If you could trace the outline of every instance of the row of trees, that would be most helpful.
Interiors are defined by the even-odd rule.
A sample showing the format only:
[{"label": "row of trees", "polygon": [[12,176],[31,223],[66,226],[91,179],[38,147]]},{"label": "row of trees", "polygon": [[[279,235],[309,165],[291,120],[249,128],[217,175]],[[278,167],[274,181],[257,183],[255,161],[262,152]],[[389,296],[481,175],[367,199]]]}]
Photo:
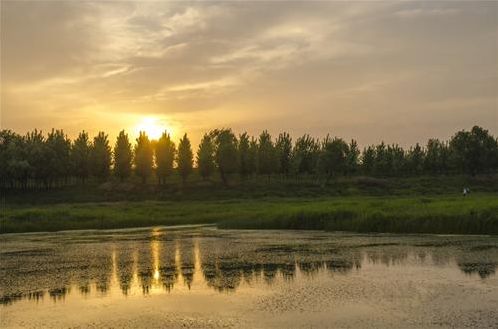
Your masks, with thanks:
[{"label": "row of trees", "polygon": [[[265,130],[257,138],[251,137],[245,132],[237,137],[230,129],[216,129],[204,135],[197,151],[195,163],[199,174],[203,179],[210,179],[217,171],[225,185],[233,174],[239,174],[243,180],[256,175],[290,177],[313,175],[327,180],[339,176],[357,175],[380,176],[412,176],[424,174],[438,175],[443,174],[472,174],[496,172],[498,168],[498,140],[482,128],[476,126],[470,131],[459,131],[447,142],[430,139],[424,148],[418,144],[406,150],[396,144],[388,145],[383,143],[366,147],[361,152],[355,140],[347,142],[340,138],[328,136],[321,140],[305,135],[293,142],[288,133],[282,133],[275,139]],[[91,176],[104,181],[112,175],[122,181],[135,174],[145,183],[155,174],[160,185],[165,183],[176,170],[185,184],[194,167],[194,155],[187,133],[181,138],[177,147],[166,131],[157,141],[152,141],[142,131],[133,146],[126,132],[121,130],[112,148],[106,133],[100,132],[91,140],[84,130],[73,142],[60,130],[53,130],[45,137],[38,129],[23,136],[3,129],[0,133],[0,174],[1,186],[5,188],[47,188],[67,184],[75,179],[83,183]]]}]

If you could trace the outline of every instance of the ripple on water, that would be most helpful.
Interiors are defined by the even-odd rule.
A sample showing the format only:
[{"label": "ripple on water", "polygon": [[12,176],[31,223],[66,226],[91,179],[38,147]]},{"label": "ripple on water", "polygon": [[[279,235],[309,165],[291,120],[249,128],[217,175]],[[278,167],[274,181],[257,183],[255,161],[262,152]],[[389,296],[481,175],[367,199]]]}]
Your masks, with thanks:
[{"label": "ripple on water", "polygon": [[2,251],[0,255],[0,327],[90,328],[105,327],[136,328],[308,328],[312,327],[365,328],[498,327],[498,280],[495,273],[498,263],[498,238],[489,237],[366,235],[289,231],[220,231],[210,228],[190,228],[170,230],[162,228],[153,230],[98,232],[71,232],[1,237]]}]

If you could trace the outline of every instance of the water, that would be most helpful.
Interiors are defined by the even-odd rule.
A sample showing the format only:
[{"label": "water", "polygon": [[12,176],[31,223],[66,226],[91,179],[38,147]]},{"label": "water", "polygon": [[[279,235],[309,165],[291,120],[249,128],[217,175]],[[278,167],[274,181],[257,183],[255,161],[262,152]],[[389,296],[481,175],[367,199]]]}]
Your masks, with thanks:
[{"label": "water", "polygon": [[1,236],[0,271],[0,328],[91,328],[100,327],[131,328],[379,328],[498,328],[498,279],[495,272],[498,265],[498,237],[369,235],[292,231],[234,231],[203,227],[184,227],[131,230],[73,232],[12,235]]}]

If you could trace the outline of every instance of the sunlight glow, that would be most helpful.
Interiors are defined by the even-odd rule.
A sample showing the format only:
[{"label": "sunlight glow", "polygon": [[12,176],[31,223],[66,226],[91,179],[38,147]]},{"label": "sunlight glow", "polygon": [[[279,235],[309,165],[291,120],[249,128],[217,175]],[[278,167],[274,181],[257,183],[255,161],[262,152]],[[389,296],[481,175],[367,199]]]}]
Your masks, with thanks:
[{"label": "sunlight glow", "polygon": [[[159,267],[160,266],[159,262],[160,246],[159,241],[158,241],[154,239],[152,240],[151,241],[151,249],[153,264],[153,277],[156,284],[158,284],[159,278],[160,278]],[[152,232],[152,237],[158,237],[162,234],[155,228]]]},{"label": "sunlight glow", "polygon": [[135,132],[138,136],[139,131],[145,131],[149,138],[155,140],[159,139],[164,131],[167,130],[172,135],[171,127],[166,124],[157,118],[153,117],[145,117],[137,124],[135,128]]}]

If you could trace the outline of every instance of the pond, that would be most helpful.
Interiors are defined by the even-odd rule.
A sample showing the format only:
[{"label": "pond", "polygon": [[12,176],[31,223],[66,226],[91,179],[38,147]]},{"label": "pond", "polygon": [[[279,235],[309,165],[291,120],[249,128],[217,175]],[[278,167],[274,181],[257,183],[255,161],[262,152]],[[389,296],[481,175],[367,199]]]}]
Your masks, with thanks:
[{"label": "pond", "polygon": [[369,235],[312,231],[266,231],[220,230],[213,227],[162,227],[136,230],[91,231],[6,235],[0,236],[0,328],[87,328],[104,327],[127,328],[430,328],[498,328],[498,237],[475,236],[397,235]]}]

